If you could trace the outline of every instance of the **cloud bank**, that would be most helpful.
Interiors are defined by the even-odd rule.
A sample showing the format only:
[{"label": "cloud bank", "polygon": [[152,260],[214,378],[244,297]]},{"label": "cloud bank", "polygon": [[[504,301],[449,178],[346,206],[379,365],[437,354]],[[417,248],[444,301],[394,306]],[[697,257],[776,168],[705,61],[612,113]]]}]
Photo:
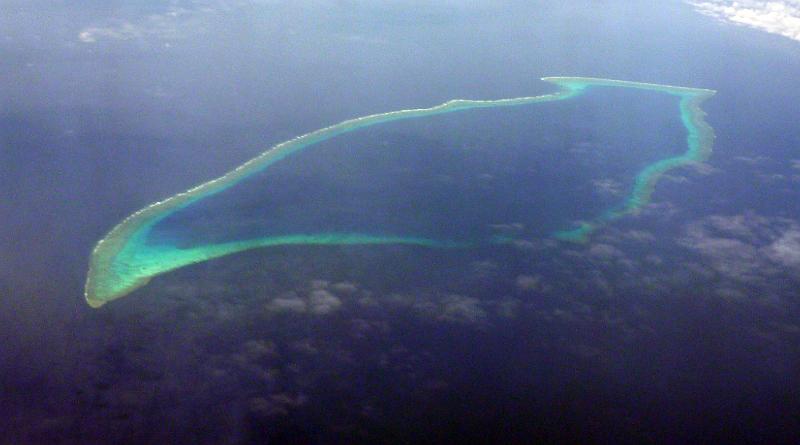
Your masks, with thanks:
[{"label": "cloud bank", "polygon": [[728,0],[686,0],[691,5],[699,12],[726,22],[749,27],[784,36],[800,42],[800,0],[767,1],[761,0],[740,0],[736,1]]}]

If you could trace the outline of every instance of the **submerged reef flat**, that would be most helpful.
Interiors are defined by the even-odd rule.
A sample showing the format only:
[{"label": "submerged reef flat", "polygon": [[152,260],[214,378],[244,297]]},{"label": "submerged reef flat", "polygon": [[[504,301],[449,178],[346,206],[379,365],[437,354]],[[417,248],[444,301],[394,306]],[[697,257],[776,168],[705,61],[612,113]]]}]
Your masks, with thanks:
[{"label": "submerged reef flat", "polygon": [[578,228],[553,233],[554,238],[567,241],[582,242],[593,232],[614,220],[637,211],[649,202],[656,183],[669,170],[706,160],[711,153],[714,137],[714,131],[706,122],[700,105],[716,91],[710,90],[605,79],[577,77],[548,77],[541,79],[559,87],[558,91],[544,95],[498,100],[452,100],[430,108],[409,109],[376,114],[348,120],[314,131],[279,144],[224,175],[144,208],[126,218],[98,242],[92,253],[85,288],[85,297],[88,304],[96,308],[130,293],[147,283],[153,277],[181,267],[249,249],[278,245],[409,244],[438,248],[468,247],[483,243],[504,243],[511,240],[498,237],[466,243],[409,235],[379,235],[367,233],[313,233],[258,237],[242,240],[182,247],[168,241],[150,239],[151,230],[167,217],[199,201],[228,189],[292,154],[340,135],[375,125],[407,119],[420,118],[473,109],[508,107],[572,99],[595,87],[614,87],[647,90],[678,96],[681,120],[687,132],[687,149],[683,154],[649,164],[638,173],[633,186],[622,203],[583,223]]}]

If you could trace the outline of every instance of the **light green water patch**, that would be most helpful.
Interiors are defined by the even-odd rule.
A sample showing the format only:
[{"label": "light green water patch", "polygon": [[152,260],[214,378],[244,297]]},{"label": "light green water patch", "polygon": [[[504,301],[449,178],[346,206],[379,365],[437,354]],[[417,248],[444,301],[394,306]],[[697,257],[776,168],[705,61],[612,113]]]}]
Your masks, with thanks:
[{"label": "light green water patch", "polygon": [[[583,223],[576,229],[557,232],[552,236],[565,241],[585,241],[593,232],[616,219],[635,212],[648,203],[656,183],[665,172],[691,163],[704,161],[710,154],[714,136],[713,131],[704,119],[705,114],[699,106],[715,91],[645,83],[578,77],[549,77],[542,79],[557,86],[559,91],[544,95],[498,100],[452,100],[433,107],[388,112],[352,119],[308,133],[275,146],[224,175],[144,208],[126,218],[98,242],[92,253],[85,289],[85,298],[90,306],[97,307],[128,294],[147,283],[153,277],[178,268],[254,248],[282,245],[408,244],[436,248],[468,248],[480,243],[457,243],[419,237],[375,235],[359,233],[326,233],[283,235],[181,248],[165,244],[152,245],[147,242],[151,228],[170,215],[198,201],[227,189],[294,153],[337,136],[371,126],[399,120],[419,118],[473,109],[517,106],[571,99],[594,87],[615,87],[651,90],[679,96],[681,119],[687,131],[688,150],[682,155],[662,160],[647,166],[637,175],[635,183],[624,203],[598,217]],[[507,239],[496,238],[483,243],[508,243]]]}]

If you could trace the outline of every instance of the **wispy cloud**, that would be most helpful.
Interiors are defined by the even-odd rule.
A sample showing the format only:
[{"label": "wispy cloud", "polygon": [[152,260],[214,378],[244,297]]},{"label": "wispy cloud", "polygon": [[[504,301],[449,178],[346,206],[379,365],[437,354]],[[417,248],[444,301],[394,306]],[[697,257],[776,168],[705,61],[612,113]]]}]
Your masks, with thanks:
[{"label": "wispy cloud", "polygon": [[93,24],[81,30],[78,35],[78,40],[85,43],[93,43],[103,40],[138,40],[150,38],[162,40],[173,40],[187,37],[192,34],[205,31],[205,23],[216,15],[241,10],[248,7],[269,6],[286,3],[286,0],[173,0],[161,11],[144,15],[114,18],[102,23]]},{"label": "wispy cloud", "polygon": [[195,9],[189,9],[181,7],[172,7],[162,13],[146,15],[148,16],[126,20],[115,20],[105,24],[86,27],[78,33],[78,39],[84,43],[94,43],[100,40],[130,40],[141,39],[149,37],[163,39],[176,39],[183,36],[185,30],[197,25],[197,19],[214,11],[206,7]]},{"label": "wispy cloud", "polygon": [[800,41],[800,0],[767,1],[763,0],[685,0],[699,12],[716,18],[720,20],[758,29]]},{"label": "wispy cloud", "polygon": [[[415,21],[420,14],[439,18],[448,17],[454,12],[481,11],[494,8],[491,3],[477,2],[465,2],[458,0],[255,0],[166,0],[163,10],[137,16],[115,17],[99,23],[93,23],[79,31],[77,38],[81,42],[89,44],[105,40],[125,41],[130,40],[171,40],[185,38],[206,30],[216,18],[229,13],[252,13],[254,8],[277,8],[282,10],[305,11],[329,11],[333,14],[352,13],[374,15],[382,17],[406,13],[413,14]],[[373,44],[386,44],[388,41],[361,34],[341,33],[338,38]]]}]

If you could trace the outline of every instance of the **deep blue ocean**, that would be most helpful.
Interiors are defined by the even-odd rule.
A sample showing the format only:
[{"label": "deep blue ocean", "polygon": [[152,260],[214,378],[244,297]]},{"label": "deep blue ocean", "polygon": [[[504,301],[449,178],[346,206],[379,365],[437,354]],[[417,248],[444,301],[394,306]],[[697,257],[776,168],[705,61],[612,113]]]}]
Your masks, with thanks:
[{"label": "deep blue ocean", "polygon": [[638,172],[648,164],[683,153],[686,149],[686,132],[681,123],[677,97],[654,92],[599,88],[576,99],[501,109],[473,110],[378,125],[349,133],[313,146],[282,161],[224,191],[170,215],[150,232],[155,244],[172,243],[187,247],[279,235],[330,233],[358,233],[389,236],[415,236],[442,241],[484,244],[499,236],[509,236],[509,227],[517,223],[515,237],[549,238],[554,232],[576,228],[576,221],[589,220],[622,203]]},{"label": "deep blue ocean", "polygon": [[[795,443],[800,427],[800,128],[800,41],[703,16],[681,1],[474,2],[392,1],[93,1],[63,2],[0,0],[0,344],[0,443],[374,444],[379,443]],[[555,92],[544,76],[586,76],[712,89],[718,92],[701,106],[716,135],[712,156],[703,164],[671,171],[658,183],[649,205],[600,229],[584,244],[557,241],[552,232],[576,227],[622,202],[642,167],[687,149],[676,97],[642,90],[596,88],[575,99],[507,108],[473,110],[371,126],[300,151],[231,188],[164,219],[152,241],[185,247],[266,236],[335,231],[412,236],[469,244],[455,249],[405,245],[283,246],[252,250],[178,269],[97,310],[85,304],[83,287],[93,246],[115,225],[138,209],[225,173],[277,143],[350,118],[402,109],[430,107],[452,99],[502,99]]]}]

